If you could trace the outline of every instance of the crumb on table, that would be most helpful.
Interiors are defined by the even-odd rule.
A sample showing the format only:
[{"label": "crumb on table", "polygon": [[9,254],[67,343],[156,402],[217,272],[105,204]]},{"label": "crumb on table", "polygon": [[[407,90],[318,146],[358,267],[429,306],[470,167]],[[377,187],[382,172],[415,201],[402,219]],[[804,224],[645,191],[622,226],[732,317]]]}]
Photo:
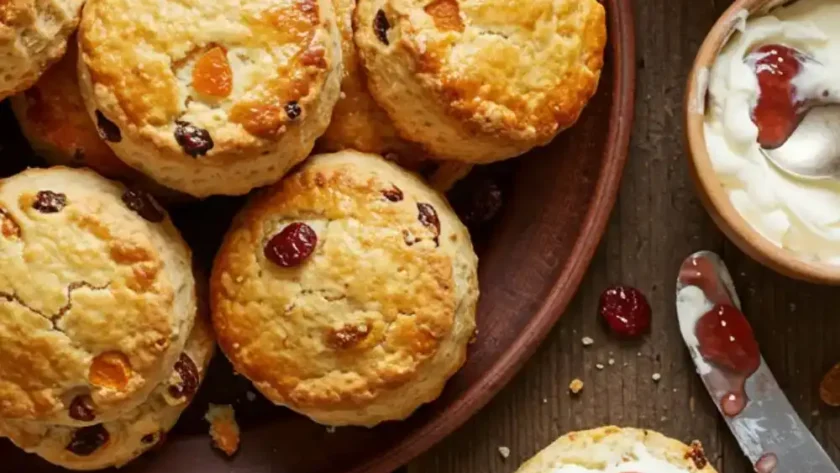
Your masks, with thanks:
[{"label": "crumb on table", "polygon": [[576,379],[572,380],[569,386],[569,389],[572,394],[579,394],[582,390],[584,386],[584,382],[579,379],[575,378]]},{"label": "crumb on table", "polygon": [[233,407],[229,405],[218,405],[210,404],[207,412],[205,418],[210,425],[210,433],[214,446],[229,456],[233,456],[237,451],[239,447],[240,437],[240,430],[235,418],[235,413]]}]

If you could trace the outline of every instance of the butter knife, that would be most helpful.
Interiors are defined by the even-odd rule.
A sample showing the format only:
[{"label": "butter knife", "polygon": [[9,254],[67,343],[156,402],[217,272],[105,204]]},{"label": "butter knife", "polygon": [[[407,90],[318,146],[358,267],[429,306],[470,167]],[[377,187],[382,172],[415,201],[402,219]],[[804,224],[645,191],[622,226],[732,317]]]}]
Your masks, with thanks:
[{"label": "butter knife", "polygon": [[[682,335],[703,382],[741,448],[759,473],[840,473],[837,468],[797,414],[783,393],[753,341],[757,368],[741,375],[733,375],[732,371],[704,356],[701,336],[709,331],[698,331],[700,319],[711,311],[723,310],[717,304],[735,307],[739,316],[741,306],[728,270],[719,256],[711,252],[699,252],[690,256],[681,267],[677,283],[676,306]],[[711,320],[725,328],[728,320],[714,318],[704,320],[704,327],[709,327]],[[731,337],[732,345],[737,345],[736,337]],[[749,327],[744,318],[743,325]]]}]

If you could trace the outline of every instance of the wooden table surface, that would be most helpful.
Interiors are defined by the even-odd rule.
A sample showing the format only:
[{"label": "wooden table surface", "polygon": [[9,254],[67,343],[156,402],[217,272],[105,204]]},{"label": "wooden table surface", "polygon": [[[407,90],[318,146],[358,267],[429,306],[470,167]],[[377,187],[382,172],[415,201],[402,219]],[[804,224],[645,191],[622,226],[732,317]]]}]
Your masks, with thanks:
[{"label": "wooden table surface", "polygon": [[[751,261],[721,235],[698,202],[688,174],[683,143],[682,103],[687,71],[709,27],[731,2],[726,0],[648,0],[636,2],[637,56],[637,89],[634,134],[619,200],[607,233],[576,298],[536,355],[497,397],[459,431],[407,467],[408,473],[509,473],[557,437],[570,431],[610,424],[650,428],[684,441],[701,439],[713,464],[723,473],[751,471],[698,378],[680,336],[674,307],[675,279],[680,262],[693,251],[705,249],[721,252],[732,272],[746,312],[753,325],[764,357],[797,411],[836,462],[840,462],[840,411],[820,404],[818,386],[821,376],[840,359],[840,290],[806,284],[781,277]],[[611,339],[598,324],[596,309],[600,292],[612,283],[630,284],[644,291],[654,310],[653,332],[640,343],[626,343]],[[568,394],[568,382],[577,376],[585,382],[585,389],[576,399]],[[581,342],[583,335],[595,339],[595,345],[585,348]],[[509,447],[510,457],[503,460],[498,447]],[[653,373],[661,373],[661,382],[653,382]],[[597,362],[607,366],[602,370],[595,369]]]}]

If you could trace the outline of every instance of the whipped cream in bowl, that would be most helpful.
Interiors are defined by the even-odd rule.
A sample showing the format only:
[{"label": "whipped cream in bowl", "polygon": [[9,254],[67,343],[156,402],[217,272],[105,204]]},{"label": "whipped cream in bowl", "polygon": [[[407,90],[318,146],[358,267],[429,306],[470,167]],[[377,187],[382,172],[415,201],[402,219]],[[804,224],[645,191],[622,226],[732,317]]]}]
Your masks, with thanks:
[{"label": "whipped cream in bowl", "polygon": [[761,150],[781,146],[812,107],[827,102],[840,103],[840,12],[840,0],[802,0],[783,6],[779,0],[737,0],[713,29],[701,48],[690,78],[686,109],[688,141],[692,156],[692,168],[704,202],[718,226],[743,250],[761,262],[787,275],[817,282],[840,284],[840,180],[801,179],[785,172],[769,161]]}]

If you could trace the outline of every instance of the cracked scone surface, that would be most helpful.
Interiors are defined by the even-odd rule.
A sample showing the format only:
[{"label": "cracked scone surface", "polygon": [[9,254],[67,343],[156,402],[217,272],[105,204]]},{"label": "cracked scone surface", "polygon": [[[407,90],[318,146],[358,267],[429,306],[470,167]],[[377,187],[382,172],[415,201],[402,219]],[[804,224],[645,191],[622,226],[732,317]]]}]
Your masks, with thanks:
[{"label": "cracked scone surface", "polygon": [[[167,432],[172,429],[182,413],[187,407],[204,377],[215,347],[212,331],[208,318],[198,317],[189,336],[176,368],[169,377],[160,383],[143,404],[125,413],[115,420],[95,425],[91,428],[51,425],[38,422],[0,422],[0,435],[6,435],[16,444],[28,452],[36,454],[54,464],[73,470],[96,470],[113,466],[120,467],[165,442]],[[184,393],[183,377],[192,377],[191,392]],[[177,390],[184,396],[173,397],[171,390]]]},{"label": "cracked scone surface", "polygon": [[79,65],[80,87],[89,112],[110,138],[106,140],[121,159],[166,186],[199,197],[215,194],[243,194],[256,187],[275,182],[310,153],[316,139],[326,128],[339,93],[342,68],[339,35],[331,0],[91,0],[85,7],[79,33],[80,56]]},{"label": "cracked scone surface", "polygon": [[559,132],[573,125],[598,86],[607,36],[604,7],[595,0],[538,0],[518,2],[502,0],[360,0],[356,12],[356,41],[367,73],[370,90],[377,102],[386,110],[403,137],[422,144],[433,156],[475,163],[484,163],[510,158],[547,143]]},{"label": "cracked scone surface", "polygon": [[650,430],[608,426],[587,431],[573,432],[563,436],[521,466],[516,473],[595,473],[605,471],[625,471],[615,465],[626,465],[628,471],[664,472],[673,473],[716,473],[715,469],[710,465],[698,441],[689,446]]},{"label": "cracked scone surface", "polygon": [[[32,169],[0,181],[0,418],[29,420],[70,425],[86,424],[116,418],[120,413],[143,402],[153,388],[169,373],[185,343],[196,313],[195,284],[191,268],[191,252],[161,209],[158,223],[147,221],[127,205],[125,188],[90,171],[58,167],[46,169]],[[77,398],[86,396],[96,419],[73,418],[70,413]]]},{"label": "cracked scone surface", "polygon": [[[404,419],[422,404],[437,399],[445,383],[465,361],[467,344],[473,335],[478,294],[477,260],[467,231],[443,198],[413,175],[377,156],[348,151],[314,157],[299,171],[254,198],[236,218],[216,258],[211,281],[211,309],[220,346],[240,374],[246,375],[267,398],[327,425],[373,425],[388,420]],[[265,243],[292,223],[305,223],[317,234],[317,247],[299,267],[283,268],[265,258]]]},{"label": "cracked scone surface", "polygon": [[32,85],[49,66],[64,54],[68,39],[79,23],[80,13],[84,0],[6,0],[0,3],[0,100],[25,89]]}]

